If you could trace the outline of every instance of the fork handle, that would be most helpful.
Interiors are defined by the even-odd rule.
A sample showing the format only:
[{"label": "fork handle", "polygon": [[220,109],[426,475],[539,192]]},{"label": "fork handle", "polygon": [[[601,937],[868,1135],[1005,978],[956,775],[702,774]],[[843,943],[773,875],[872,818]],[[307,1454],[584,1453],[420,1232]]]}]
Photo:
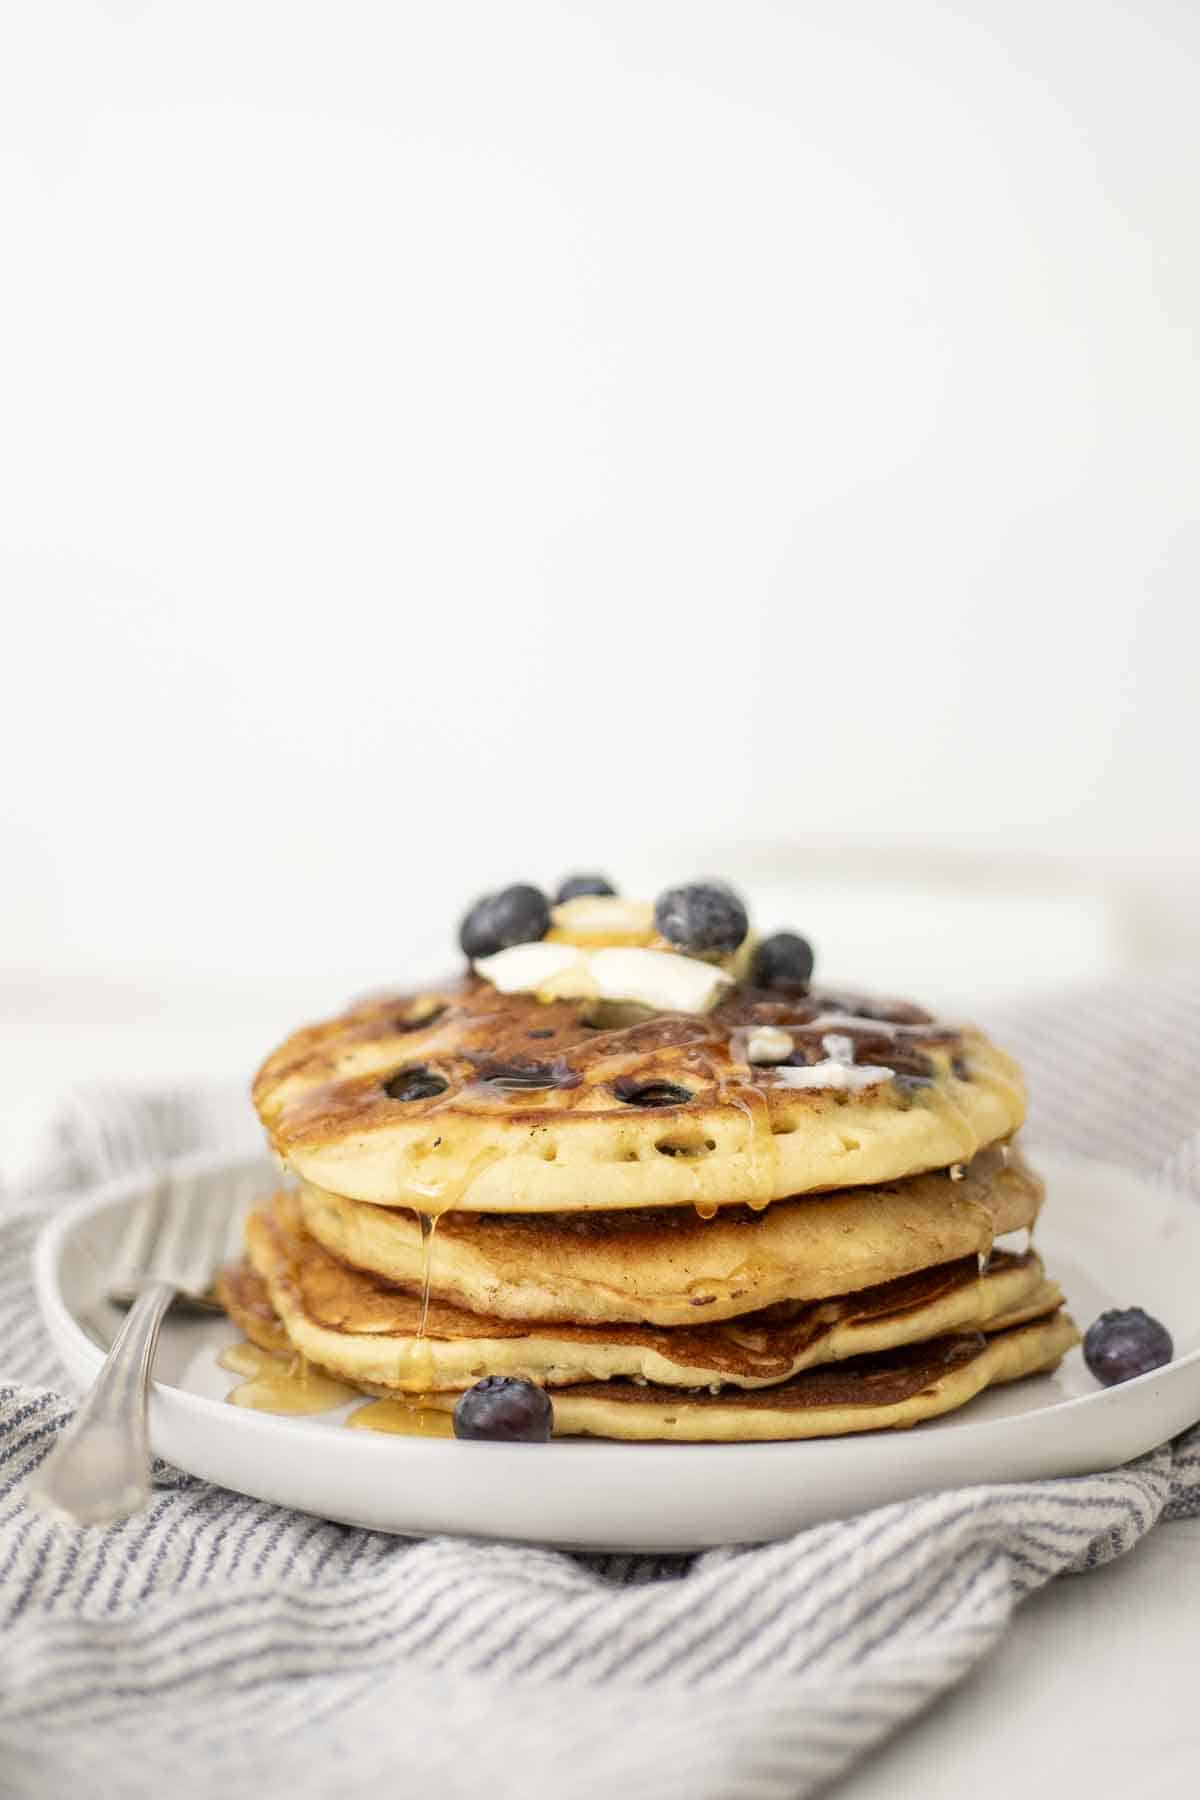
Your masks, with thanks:
[{"label": "fork handle", "polygon": [[55,1449],[31,1482],[30,1499],[43,1509],[65,1515],[81,1524],[103,1524],[125,1518],[147,1504],[151,1490],[147,1406],[150,1369],[162,1321],[177,1291],[170,1283],[158,1280],[146,1282],[130,1310],[93,1385]]}]

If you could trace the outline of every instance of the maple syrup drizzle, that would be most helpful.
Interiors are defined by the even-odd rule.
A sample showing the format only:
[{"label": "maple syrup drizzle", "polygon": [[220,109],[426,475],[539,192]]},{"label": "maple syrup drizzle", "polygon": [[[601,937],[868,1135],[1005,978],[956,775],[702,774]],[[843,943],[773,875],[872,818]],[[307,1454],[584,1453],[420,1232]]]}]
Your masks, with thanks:
[{"label": "maple syrup drizzle", "polygon": [[434,1243],[439,1215],[422,1212],[416,1214],[421,1237],[422,1259],[420,1306],[416,1338],[424,1339],[427,1327],[431,1286]]},{"label": "maple syrup drizzle", "polygon": [[744,1201],[753,1211],[763,1211],[777,1195],[779,1152],[777,1139],[771,1124],[770,1107],[766,1092],[754,1083],[752,1066],[746,1061],[734,1061],[730,1069],[723,1068],[698,1045],[689,1049],[688,1059],[692,1066],[701,1068],[716,1088],[718,1104],[728,1104],[737,1110],[747,1122],[745,1149],[753,1194]]},{"label": "maple syrup drizzle", "polygon": [[421,1245],[420,1302],[417,1329],[411,1347],[409,1377],[415,1388],[427,1390],[436,1387],[436,1370],[428,1336],[428,1319],[432,1291],[433,1263],[438,1222],[444,1214],[460,1206],[479,1176],[503,1155],[497,1146],[486,1146],[455,1176],[444,1175],[440,1180],[404,1183],[410,1193],[418,1188],[424,1205],[414,1209]]},{"label": "maple syrup drizzle", "polygon": [[733,1090],[727,1087],[722,1097],[732,1103],[746,1117],[749,1129],[748,1146],[751,1176],[756,1192],[746,1202],[752,1211],[764,1211],[776,1196],[777,1176],[779,1158],[777,1141],[771,1126],[769,1103],[765,1092],[749,1084]]}]

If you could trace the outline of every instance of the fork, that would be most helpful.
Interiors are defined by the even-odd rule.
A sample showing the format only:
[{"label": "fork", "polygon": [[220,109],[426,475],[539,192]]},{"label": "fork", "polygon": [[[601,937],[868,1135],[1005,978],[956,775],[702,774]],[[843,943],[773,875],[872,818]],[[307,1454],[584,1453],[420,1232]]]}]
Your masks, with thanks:
[{"label": "fork", "polygon": [[110,1523],[134,1514],[148,1502],[152,1488],[147,1422],[149,1378],[162,1322],[171,1307],[197,1314],[222,1310],[211,1296],[211,1284],[223,1259],[234,1248],[250,1175],[250,1165],[207,1179],[178,1170],[162,1176],[139,1202],[130,1207],[110,1279],[107,1299],[130,1309],[94,1383],[59,1442],[31,1483],[29,1498],[40,1509],[82,1524]]}]

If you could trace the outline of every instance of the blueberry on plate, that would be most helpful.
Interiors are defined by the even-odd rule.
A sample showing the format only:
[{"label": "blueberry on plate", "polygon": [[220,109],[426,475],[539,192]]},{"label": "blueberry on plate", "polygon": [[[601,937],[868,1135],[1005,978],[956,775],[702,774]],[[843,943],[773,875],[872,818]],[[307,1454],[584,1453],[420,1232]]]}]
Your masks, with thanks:
[{"label": "blueberry on plate", "polygon": [[527,1380],[511,1377],[489,1376],[476,1383],[462,1394],[455,1407],[453,1417],[454,1434],[459,1439],[513,1442],[548,1442],[551,1436],[553,1411],[550,1398],[544,1389]]},{"label": "blueberry on plate", "polygon": [[724,883],[706,880],[670,888],[659,895],[655,905],[655,923],[660,935],[682,950],[696,952],[733,952],[746,937],[749,926],[747,911],[741,899]]},{"label": "blueberry on plate", "polygon": [[602,875],[593,873],[573,875],[563,880],[557,892],[555,899],[557,905],[582,896],[616,896],[617,889]]},{"label": "blueberry on plate", "polygon": [[514,884],[495,893],[484,896],[473,905],[462,921],[459,930],[459,942],[465,954],[472,959],[487,956],[514,945],[537,941],[544,937],[550,925],[549,907],[545,894],[531,884]]},{"label": "blueberry on plate", "polygon": [[752,986],[765,989],[775,989],[802,994],[807,991],[814,967],[814,953],[811,945],[804,937],[789,931],[781,931],[767,937],[759,944],[754,959],[751,978]]},{"label": "blueberry on plate", "polygon": [[1124,1310],[1114,1309],[1102,1313],[1088,1329],[1083,1342],[1083,1356],[1090,1371],[1104,1386],[1111,1386],[1142,1375],[1169,1362],[1173,1356],[1173,1340],[1165,1327],[1142,1309],[1137,1307]]}]

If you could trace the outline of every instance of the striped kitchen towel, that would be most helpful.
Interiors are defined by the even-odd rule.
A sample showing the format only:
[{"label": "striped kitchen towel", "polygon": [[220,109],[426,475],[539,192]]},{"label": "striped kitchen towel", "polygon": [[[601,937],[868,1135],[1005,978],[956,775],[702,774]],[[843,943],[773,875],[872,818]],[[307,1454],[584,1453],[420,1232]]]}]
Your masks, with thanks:
[{"label": "striped kitchen towel", "polygon": [[[0,1712],[0,1795],[12,1800],[82,1797],[354,1800],[387,1792],[437,1800],[487,1793],[490,1800],[598,1800],[618,1794],[665,1800],[789,1800],[818,1791],[877,1741],[959,1679],[997,1643],[1019,1599],[1061,1573],[1083,1571],[1124,1553],[1160,1520],[1200,1511],[1200,1429],[1126,1468],[1087,1478],[940,1493],[820,1527],[767,1547],[684,1558],[604,1558],[437,1538],[411,1543],[273,1508],[164,1467],[148,1512],[113,1529],[83,1531],[50,1524],[23,1506],[23,1486],[71,1411],[53,1355],[41,1332],[28,1276],[31,1244],[48,1210],[89,1183],[187,1149],[254,1142],[244,1101],[235,1095],[87,1095],[4,1120],[0,1133]],[[1031,1073],[1037,1139],[1168,1176],[1200,1194],[1200,984],[1175,981],[1093,991],[1009,1015],[1006,1033]],[[1128,1069],[1150,1071],[1130,1111]]]}]

